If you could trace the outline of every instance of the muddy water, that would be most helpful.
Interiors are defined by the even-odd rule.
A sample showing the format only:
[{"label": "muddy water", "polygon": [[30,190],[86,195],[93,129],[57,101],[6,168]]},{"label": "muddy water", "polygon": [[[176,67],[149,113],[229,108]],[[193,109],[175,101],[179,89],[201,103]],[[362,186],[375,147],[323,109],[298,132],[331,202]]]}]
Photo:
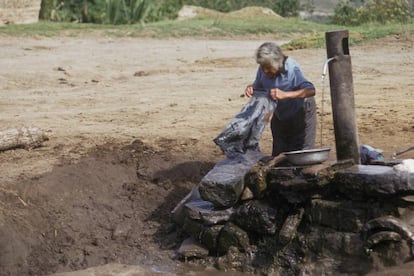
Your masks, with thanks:
[{"label": "muddy water", "polygon": [[180,265],[179,272],[175,268],[171,268],[171,271],[160,270],[158,267],[154,267],[138,266],[118,264],[108,264],[106,265],[89,268],[84,270],[60,273],[53,274],[50,276],[92,276],[103,275],[107,276],[132,275],[156,276],[157,275],[163,276],[174,275],[204,276],[237,276],[250,275],[241,272],[233,271],[220,271],[213,268],[193,267],[195,266]]}]

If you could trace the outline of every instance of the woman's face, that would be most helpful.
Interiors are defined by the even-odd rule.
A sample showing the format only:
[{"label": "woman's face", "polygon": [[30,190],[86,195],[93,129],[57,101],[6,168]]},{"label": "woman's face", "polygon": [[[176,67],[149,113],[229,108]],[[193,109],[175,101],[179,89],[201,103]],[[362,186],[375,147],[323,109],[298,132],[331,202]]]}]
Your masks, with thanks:
[{"label": "woman's face", "polygon": [[265,75],[269,78],[273,78],[275,77],[277,73],[277,69],[271,65],[269,64],[263,64],[265,65],[261,65],[261,68]]}]

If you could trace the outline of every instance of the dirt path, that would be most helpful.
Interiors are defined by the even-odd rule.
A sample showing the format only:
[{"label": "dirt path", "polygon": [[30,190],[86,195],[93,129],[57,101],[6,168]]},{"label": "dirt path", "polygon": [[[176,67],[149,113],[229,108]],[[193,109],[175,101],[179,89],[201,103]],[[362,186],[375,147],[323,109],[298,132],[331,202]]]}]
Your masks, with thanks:
[{"label": "dirt path", "polygon": [[[0,44],[0,111],[0,130],[26,126],[37,126],[47,131],[49,138],[43,147],[29,151],[22,149],[0,152],[0,250],[7,253],[0,256],[0,265],[12,274],[42,274],[80,269],[112,262],[134,264],[175,266],[173,226],[168,223],[168,213],[222,155],[211,141],[247,100],[241,96],[244,88],[255,76],[254,50],[264,41],[258,40],[155,40],[99,37],[79,38],[20,38],[2,37]],[[395,151],[414,144],[414,37],[402,35],[382,39],[351,48],[356,108],[360,142],[383,149],[387,158]],[[320,93],[322,67],[326,57],[325,49],[286,52],[299,62],[308,78],[314,82]],[[324,144],[333,146],[332,116],[328,99],[324,119]],[[270,133],[266,130],[261,147],[263,152],[270,153]],[[329,98],[329,88],[325,88],[325,98]],[[402,158],[412,158],[414,153],[408,153]],[[320,105],[321,93],[316,99]]]}]

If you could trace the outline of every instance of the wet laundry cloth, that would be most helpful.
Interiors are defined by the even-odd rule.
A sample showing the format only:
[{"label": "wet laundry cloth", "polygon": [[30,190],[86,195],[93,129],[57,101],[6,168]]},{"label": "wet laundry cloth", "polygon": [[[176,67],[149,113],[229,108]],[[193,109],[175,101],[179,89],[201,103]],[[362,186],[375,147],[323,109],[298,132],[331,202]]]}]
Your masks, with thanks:
[{"label": "wet laundry cloth", "polygon": [[362,165],[366,165],[370,164],[371,161],[376,160],[384,160],[384,155],[383,155],[381,150],[371,147],[373,146],[365,145],[361,145],[359,149],[360,153],[360,160]]},{"label": "wet laundry cloth", "polygon": [[277,102],[271,99],[268,91],[255,90],[252,97],[250,99],[216,138],[212,139],[229,158],[238,153],[245,153],[247,149],[255,150],[259,150],[259,143],[266,126],[270,121],[277,106]]}]

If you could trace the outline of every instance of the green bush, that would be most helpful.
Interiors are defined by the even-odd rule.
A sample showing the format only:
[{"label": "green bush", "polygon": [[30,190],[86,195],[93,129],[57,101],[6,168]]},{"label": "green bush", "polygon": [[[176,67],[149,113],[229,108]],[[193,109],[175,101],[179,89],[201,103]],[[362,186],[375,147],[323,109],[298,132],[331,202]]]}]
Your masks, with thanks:
[{"label": "green bush", "polygon": [[105,4],[104,0],[42,0],[40,14],[40,18],[46,20],[66,22],[72,22],[74,21],[84,23],[88,23],[92,22],[97,23],[102,23],[103,19],[102,16],[105,9]]},{"label": "green bush", "polygon": [[150,4],[149,0],[106,0],[106,12],[104,18],[105,23],[114,24],[130,24],[139,22],[143,22],[150,8]]},{"label": "green bush", "polygon": [[331,18],[330,23],[341,25],[355,26],[370,22],[375,24],[375,22],[384,24],[389,23],[408,23],[412,20],[410,16],[409,5],[407,0],[371,0],[364,5],[356,8],[354,1],[347,1],[344,3],[338,5],[335,9],[334,16]]},{"label": "green bush", "polygon": [[411,20],[409,8],[409,4],[407,0],[390,0],[386,1],[382,0],[372,0],[369,4],[367,9],[369,9],[372,11],[368,14],[366,14],[371,22],[377,22],[385,24],[390,22],[403,23],[407,23]]},{"label": "green bush", "polygon": [[179,11],[183,5],[194,5],[212,9],[224,12],[234,11],[249,6],[260,6],[269,8],[283,16],[297,16],[299,9],[300,0],[276,0],[272,1],[268,0],[42,0],[42,9],[41,11],[42,19],[65,22],[96,23],[121,24],[129,24],[141,22],[153,22],[168,19],[173,19],[177,17]]}]

